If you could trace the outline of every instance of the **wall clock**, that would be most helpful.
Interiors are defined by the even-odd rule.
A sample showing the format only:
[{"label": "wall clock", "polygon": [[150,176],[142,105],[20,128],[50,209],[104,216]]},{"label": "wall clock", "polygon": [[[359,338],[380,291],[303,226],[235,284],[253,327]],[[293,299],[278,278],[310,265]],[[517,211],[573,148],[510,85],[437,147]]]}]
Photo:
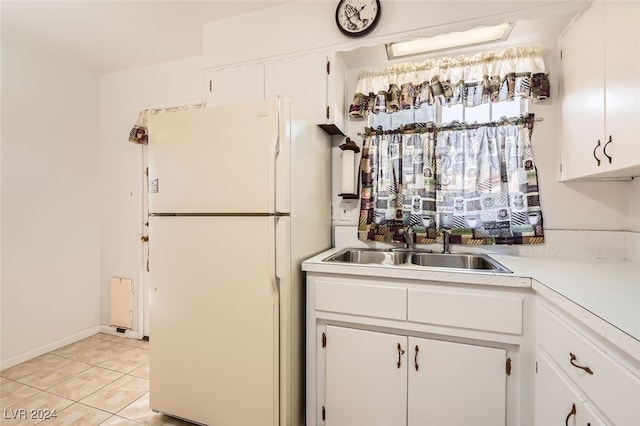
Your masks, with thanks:
[{"label": "wall clock", "polygon": [[369,33],[373,30],[379,21],[381,8],[379,0],[341,0],[338,4],[335,15],[336,23],[341,32],[346,35],[352,37],[359,37]]}]

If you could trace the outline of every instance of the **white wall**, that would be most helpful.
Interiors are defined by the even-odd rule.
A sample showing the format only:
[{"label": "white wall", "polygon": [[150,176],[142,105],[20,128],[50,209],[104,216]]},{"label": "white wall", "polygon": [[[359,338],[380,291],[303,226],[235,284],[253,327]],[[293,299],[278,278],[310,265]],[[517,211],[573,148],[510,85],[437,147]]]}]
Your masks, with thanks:
[{"label": "white wall", "polygon": [[95,332],[99,322],[100,293],[99,280],[99,192],[96,187],[98,180],[98,81],[96,76],[84,71],[74,62],[52,54],[3,25],[2,32],[2,175],[1,186],[2,206],[1,363],[6,367],[39,354],[71,337]]},{"label": "white wall", "polygon": [[629,194],[628,200],[629,208],[628,215],[629,219],[628,230],[640,233],[640,178],[635,178],[631,183],[629,189]]},{"label": "white wall", "polygon": [[204,65],[208,68],[277,56],[301,53],[310,50],[347,50],[364,45],[378,45],[391,36],[399,40],[408,37],[407,31],[420,30],[421,35],[432,35],[449,31],[458,27],[468,27],[470,22],[486,25],[499,23],[517,16],[527,18],[560,10],[575,9],[584,1],[562,2],[555,1],[541,2],[524,0],[514,1],[455,1],[389,0],[381,1],[381,18],[374,31],[363,38],[353,39],[341,34],[335,23],[335,11],[338,2],[330,0],[313,0],[287,3],[279,7],[260,10],[254,13],[217,21],[204,25],[203,46]]},{"label": "white wall", "polygon": [[[205,98],[205,80],[202,68],[202,58],[198,56],[159,64],[100,75],[100,118],[99,143],[100,147],[99,182],[102,215],[101,228],[101,270],[100,274],[101,300],[101,324],[109,325],[109,277],[133,278],[136,295],[140,282],[140,273],[143,263],[143,247],[140,240],[143,230],[142,218],[143,206],[143,146],[128,142],[128,135],[138,116],[139,111],[148,108],[156,108],[202,102]],[[137,312],[134,318],[134,330],[140,330]]]}]

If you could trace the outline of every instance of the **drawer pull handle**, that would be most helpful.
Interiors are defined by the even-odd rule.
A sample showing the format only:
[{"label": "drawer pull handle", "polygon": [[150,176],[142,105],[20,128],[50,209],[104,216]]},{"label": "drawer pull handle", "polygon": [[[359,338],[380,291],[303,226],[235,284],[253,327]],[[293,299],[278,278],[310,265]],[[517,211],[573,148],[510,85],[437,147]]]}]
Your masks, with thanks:
[{"label": "drawer pull handle", "polygon": [[401,346],[399,342],[397,345],[398,357],[397,368],[399,369],[401,366],[401,357],[404,353],[404,351]]},{"label": "drawer pull handle", "polygon": [[593,371],[588,367],[582,366],[575,363],[575,362],[577,358],[573,353],[569,353],[570,357],[570,363],[575,367],[583,370],[589,374],[593,375]]},{"label": "drawer pull handle", "polygon": [[576,415],[576,407],[574,403],[573,402],[571,411],[569,412],[565,420],[565,426],[569,426],[569,420],[572,416]]},{"label": "drawer pull handle", "polygon": [[415,370],[417,371],[419,370],[418,357],[419,348],[417,344],[415,347],[415,359],[414,357]]}]

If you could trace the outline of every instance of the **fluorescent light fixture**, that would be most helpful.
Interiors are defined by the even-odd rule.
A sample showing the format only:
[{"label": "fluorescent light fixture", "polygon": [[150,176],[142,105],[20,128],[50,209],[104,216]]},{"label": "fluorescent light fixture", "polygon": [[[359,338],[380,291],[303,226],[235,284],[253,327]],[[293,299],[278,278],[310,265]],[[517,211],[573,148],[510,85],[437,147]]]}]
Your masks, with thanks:
[{"label": "fluorescent light fixture", "polygon": [[388,60],[402,57],[432,52],[441,51],[457,47],[464,47],[477,45],[492,42],[506,40],[515,24],[507,22],[493,26],[478,27],[465,31],[441,34],[431,37],[424,37],[402,42],[386,44]]}]

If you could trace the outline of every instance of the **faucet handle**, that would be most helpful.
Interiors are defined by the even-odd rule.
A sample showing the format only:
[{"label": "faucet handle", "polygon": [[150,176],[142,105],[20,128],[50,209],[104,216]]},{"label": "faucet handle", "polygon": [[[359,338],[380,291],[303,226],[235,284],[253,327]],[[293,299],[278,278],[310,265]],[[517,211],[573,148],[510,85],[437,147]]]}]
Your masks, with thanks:
[{"label": "faucet handle", "polygon": [[404,228],[402,232],[405,240],[406,248],[411,249],[415,248],[415,243],[413,238],[414,230],[412,225],[409,225]]},{"label": "faucet handle", "polygon": [[442,253],[451,253],[450,250],[450,243],[451,229],[441,228],[440,230],[442,235],[443,249]]}]

